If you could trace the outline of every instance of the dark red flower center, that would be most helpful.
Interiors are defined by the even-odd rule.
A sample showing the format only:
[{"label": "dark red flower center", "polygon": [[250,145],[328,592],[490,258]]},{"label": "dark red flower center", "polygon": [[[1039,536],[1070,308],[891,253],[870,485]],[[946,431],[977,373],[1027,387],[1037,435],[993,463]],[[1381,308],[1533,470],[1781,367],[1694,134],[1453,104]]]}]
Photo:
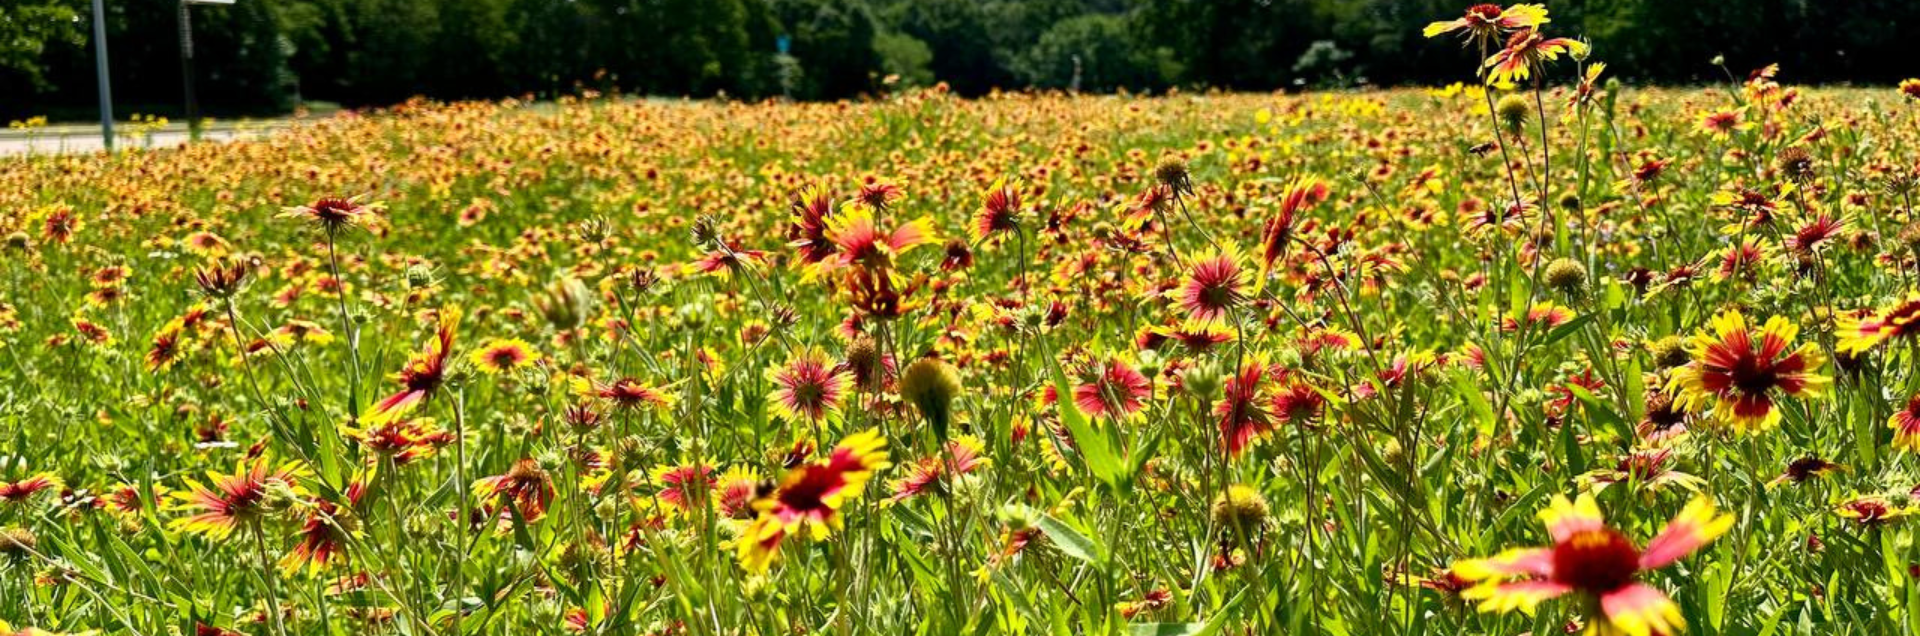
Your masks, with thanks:
[{"label": "dark red flower center", "polygon": [[781,489],[777,496],[780,503],[788,509],[802,513],[809,513],[829,509],[822,499],[843,482],[838,471],[818,466],[810,466],[805,468],[802,476]]},{"label": "dark red flower center", "polygon": [[502,347],[494,350],[490,352],[490,360],[496,367],[503,368],[507,368],[515,366],[520,362],[523,356],[522,352],[514,348]]},{"label": "dark red flower center", "polygon": [[1616,531],[1604,528],[1579,532],[1558,543],[1553,549],[1552,557],[1555,580],[1584,591],[1601,594],[1615,590],[1630,583],[1639,570],[1639,550],[1625,537]]},{"label": "dark red flower center", "polygon": [[1760,359],[1756,356],[1749,355],[1740,357],[1733,368],[1728,371],[1732,384],[1745,395],[1762,395],[1780,383],[1773,361]]}]

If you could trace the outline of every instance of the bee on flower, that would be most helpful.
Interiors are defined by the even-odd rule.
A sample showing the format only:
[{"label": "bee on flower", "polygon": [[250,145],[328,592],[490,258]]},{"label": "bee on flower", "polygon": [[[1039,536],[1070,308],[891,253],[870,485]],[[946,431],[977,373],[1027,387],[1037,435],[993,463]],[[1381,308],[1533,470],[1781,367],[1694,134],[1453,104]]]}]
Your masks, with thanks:
[{"label": "bee on flower", "polygon": [[497,510],[504,513],[509,508],[517,519],[530,523],[543,518],[556,494],[551,477],[534,459],[522,459],[515,462],[506,473],[476,480],[470,487],[477,499],[496,501],[504,505]]}]

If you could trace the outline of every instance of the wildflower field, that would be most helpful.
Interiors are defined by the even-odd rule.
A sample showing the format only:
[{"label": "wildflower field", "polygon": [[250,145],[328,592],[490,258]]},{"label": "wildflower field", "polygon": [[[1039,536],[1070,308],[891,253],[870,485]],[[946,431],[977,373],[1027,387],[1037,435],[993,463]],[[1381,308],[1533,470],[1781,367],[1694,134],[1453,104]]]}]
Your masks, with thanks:
[{"label": "wildflower field", "polygon": [[938,88],[837,105],[579,98],[554,104],[421,102],[299,126],[264,139],[115,154],[0,158],[0,617],[8,634],[1538,634],[1894,634],[1920,631],[1920,549],[1908,517],[1920,488],[1920,81],[1898,88],[1798,88],[1773,67],[1694,89],[1609,86],[1600,49],[1538,34],[1546,19],[1524,4],[1434,25],[1429,35],[1469,37],[1461,86],[1338,93],[952,97]]}]

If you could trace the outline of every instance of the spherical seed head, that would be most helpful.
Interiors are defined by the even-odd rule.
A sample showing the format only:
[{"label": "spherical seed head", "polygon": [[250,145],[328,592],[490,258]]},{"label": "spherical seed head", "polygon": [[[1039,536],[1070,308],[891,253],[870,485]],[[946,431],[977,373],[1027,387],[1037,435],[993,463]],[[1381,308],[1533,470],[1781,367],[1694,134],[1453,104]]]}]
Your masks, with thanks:
[{"label": "spherical seed head", "polygon": [[1559,258],[1549,263],[1544,273],[1544,280],[1549,287],[1566,294],[1575,295],[1581,293],[1586,288],[1588,271],[1581,263],[1569,258]]},{"label": "spherical seed head", "polygon": [[405,272],[406,283],[410,289],[419,289],[431,287],[435,281],[431,267],[421,264],[409,266]]},{"label": "spherical seed head", "polygon": [[562,550],[558,564],[560,570],[577,584],[588,581],[595,572],[604,572],[610,570],[613,563],[610,551],[600,542],[592,540],[572,542]]},{"label": "spherical seed head", "polygon": [[1215,522],[1224,527],[1234,528],[1244,532],[1255,530],[1263,525],[1269,513],[1268,503],[1262,494],[1255,488],[1241,484],[1234,484],[1215,499],[1211,511]]},{"label": "spherical seed head", "polygon": [[1661,369],[1674,368],[1685,365],[1691,361],[1691,356],[1688,351],[1685,339],[1679,336],[1667,336],[1650,344],[1649,349],[1655,364]]},{"label": "spherical seed head", "polygon": [[1156,168],[1155,175],[1157,180],[1177,193],[1192,193],[1190,177],[1187,166],[1184,162],[1173,158],[1164,159]]},{"label": "spherical seed head", "polygon": [[943,428],[951,417],[951,403],[961,392],[962,388],[956,372],[942,360],[934,357],[923,357],[906,367],[899,380],[899,390],[902,398],[913,405],[931,423],[938,429]]},{"label": "spherical seed head", "polygon": [[1576,193],[1566,193],[1559,198],[1558,203],[1561,208],[1567,210],[1581,210],[1583,204],[1581,199]]},{"label": "spherical seed head", "polygon": [[30,237],[26,232],[20,231],[15,231],[7,235],[5,239],[5,244],[8,249],[25,251],[30,245]]},{"label": "spherical seed head", "polygon": [[1816,175],[1813,157],[1803,148],[1795,146],[1784,149],[1777,153],[1775,163],[1776,167],[1783,175],[1792,180],[1803,183],[1812,181]]},{"label": "spherical seed head", "polygon": [[863,387],[874,387],[879,377],[879,370],[881,359],[877,344],[870,336],[861,335],[852,341],[845,351],[846,363],[857,384]]},{"label": "spherical seed head", "polygon": [[38,548],[37,537],[31,530],[18,527],[0,528],[0,554],[9,557],[23,557]]},{"label": "spherical seed head", "polygon": [[1495,107],[1495,114],[1502,127],[1510,133],[1517,133],[1531,118],[1533,111],[1533,105],[1529,104],[1526,98],[1518,94],[1509,94],[1499,99]]},{"label": "spherical seed head", "polygon": [[1178,376],[1181,381],[1181,388],[1191,395],[1208,404],[1223,391],[1223,373],[1219,366],[1210,361],[1199,363],[1178,372]]},{"label": "spherical seed head", "polygon": [[703,214],[697,217],[691,228],[691,236],[695,247],[705,248],[710,246],[719,239],[718,220],[711,216]]},{"label": "spherical seed head", "polygon": [[647,465],[649,461],[647,455],[648,445],[637,436],[629,435],[616,440],[614,451],[614,462],[616,466],[630,470],[639,469]]}]

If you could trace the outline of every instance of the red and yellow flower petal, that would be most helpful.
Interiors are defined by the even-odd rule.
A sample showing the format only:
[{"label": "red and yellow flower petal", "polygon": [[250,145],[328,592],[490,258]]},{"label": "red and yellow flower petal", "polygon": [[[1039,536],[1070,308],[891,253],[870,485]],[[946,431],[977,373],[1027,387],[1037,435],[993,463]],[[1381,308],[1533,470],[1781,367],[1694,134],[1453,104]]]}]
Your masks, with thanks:
[{"label": "red and yellow flower petal", "polygon": [[1470,588],[1462,593],[1462,599],[1479,601],[1478,609],[1483,612],[1502,613],[1516,610],[1530,612],[1541,603],[1572,591],[1571,586],[1544,580],[1524,580],[1509,582],[1489,582]]},{"label": "red and yellow flower petal", "polygon": [[1491,579],[1507,579],[1527,576],[1551,578],[1553,566],[1551,548],[1513,548],[1489,558],[1464,560],[1454,564],[1450,570],[1459,578],[1469,581],[1479,581]]},{"label": "red and yellow flower petal", "polygon": [[1719,514],[1710,498],[1703,496],[1693,499],[1645,548],[1640,555],[1640,568],[1652,569],[1666,566],[1706,545],[1729,530],[1736,519],[1732,514]]},{"label": "red and yellow flower petal", "polygon": [[1644,584],[1632,583],[1601,596],[1600,603],[1605,620],[1614,632],[1634,636],[1652,636],[1656,634],[1674,634],[1685,628],[1685,622],[1680,610],[1665,593]]},{"label": "red and yellow flower petal", "polygon": [[770,515],[763,515],[745,528],[737,540],[737,557],[747,570],[754,573],[765,572],[780,555],[779,551],[786,534],[784,525]]},{"label": "red and yellow flower petal", "polygon": [[1906,450],[1912,452],[1920,452],[1920,394],[1909,400],[1908,407],[1893,414],[1888,421],[1888,426],[1895,431],[1893,445],[1896,449]]},{"label": "red and yellow flower petal", "polygon": [[1605,529],[1604,517],[1596,502],[1590,494],[1582,493],[1576,502],[1562,495],[1556,495],[1548,508],[1541,511],[1538,516],[1556,542],[1561,542],[1580,532]]}]

